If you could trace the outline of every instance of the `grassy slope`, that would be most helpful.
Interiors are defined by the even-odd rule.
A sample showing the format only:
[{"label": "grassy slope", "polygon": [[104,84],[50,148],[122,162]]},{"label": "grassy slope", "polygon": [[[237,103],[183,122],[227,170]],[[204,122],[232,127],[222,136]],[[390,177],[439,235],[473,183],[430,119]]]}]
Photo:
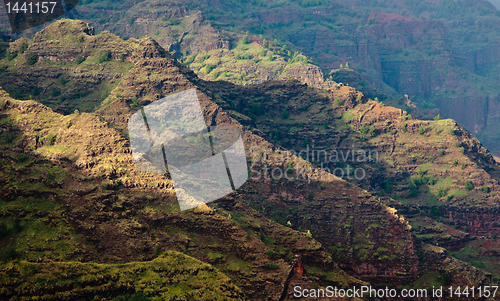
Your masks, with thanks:
[{"label": "grassy slope", "polygon": [[292,50],[285,45],[274,45],[270,42],[253,38],[245,42],[246,36],[236,35],[232,35],[234,40],[231,44],[230,49],[217,49],[202,53],[194,54],[183,58],[183,62],[187,65],[201,78],[205,80],[222,80],[238,84],[252,84],[261,83],[267,80],[294,78],[311,85],[320,87],[324,86],[327,87],[335,84],[328,79],[325,83],[323,72],[316,66],[310,63],[305,56]]},{"label": "grassy slope", "polygon": [[3,284],[0,294],[3,298],[14,298],[22,295],[34,299],[38,297],[47,300],[74,300],[78,298],[109,300],[118,295],[139,298],[143,300],[153,300],[149,298],[183,298],[187,300],[245,300],[244,295],[238,288],[231,283],[230,279],[212,266],[180,253],[173,251],[168,251],[151,261],[147,262],[135,262],[119,264],[105,264],[70,262],[51,262],[35,263],[23,261],[17,262],[12,262],[3,265],[4,272],[0,276],[0,280]]}]

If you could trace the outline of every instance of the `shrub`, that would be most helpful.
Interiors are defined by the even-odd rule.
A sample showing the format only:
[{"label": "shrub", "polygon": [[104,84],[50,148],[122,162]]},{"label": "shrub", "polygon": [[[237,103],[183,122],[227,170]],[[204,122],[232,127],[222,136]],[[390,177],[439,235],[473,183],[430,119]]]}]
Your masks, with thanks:
[{"label": "shrub", "polygon": [[437,192],[438,192],[437,195],[438,199],[439,198],[446,196],[447,193],[446,190],[442,189],[439,188]]},{"label": "shrub", "polygon": [[22,44],[20,46],[20,53],[24,53],[28,48],[29,46],[26,42],[22,42]]},{"label": "shrub", "polygon": [[38,57],[34,54],[32,52],[28,52],[30,53],[27,53],[26,57],[26,61],[28,65],[33,65],[37,63],[38,61]]},{"label": "shrub", "polygon": [[450,129],[450,133],[451,135],[455,135],[456,134],[454,129]]},{"label": "shrub", "polygon": [[315,195],[311,192],[309,192],[308,196],[308,200],[311,201],[313,200],[314,196]]},{"label": "shrub", "polygon": [[47,135],[47,140],[49,145],[53,145],[54,144],[56,139],[56,135],[51,133]]},{"label": "shrub", "polygon": [[130,106],[135,109],[139,107],[139,101],[137,97],[135,96],[134,96],[131,101],[131,102]]},{"label": "shrub", "polygon": [[491,192],[490,191],[489,187],[485,186],[484,185],[481,189],[483,192],[487,193]]},{"label": "shrub", "polygon": [[9,61],[10,61],[16,58],[18,54],[17,52],[13,52],[9,49],[7,49],[5,53],[6,56]]},{"label": "shrub", "polygon": [[20,163],[24,163],[28,161],[29,159],[29,157],[24,154],[20,154],[18,157],[18,162]]},{"label": "shrub", "polygon": [[273,140],[275,141],[279,141],[281,138],[279,131],[276,129],[275,128],[273,135]]},{"label": "shrub", "polygon": [[419,134],[423,135],[425,132],[425,127],[424,129],[423,125],[420,125],[419,130]]},{"label": "shrub", "polygon": [[360,132],[364,134],[365,134],[369,131],[368,127],[365,127],[367,126],[363,124],[360,129]]},{"label": "shrub", "polygon": [[407,132],[407,125],[405,122],[403,125],[403,132]]},{"label": "shrub", "polygon": [[262,111],[261,110],[261,106],[258,104],[254,104],[256,103],[252,104],[252,112],[253,114],[258,116],[261,115]]},{"label": "shrub", "polygon": [[322,190],[324,189],[324,185],[322,184],[321,183],[319,188]]},{"label": "shrub", "polygon": [[38,86],[34,86],[32,90],[32,93],[30,93],[34,96],[38,96],[40,94],[40,90],[39,90]]},{"label": "shrub", "polygon": [[85,62],[85,58],[80,55],[79,55],[77,56],[76,56],[75,60],[76,64],[81,64],[84,60]]},{"label": "shrub", "polygon": [[207,64],[205,67],[205,73],[208,74],[216,67],[210,64]]},{"label": "shrub", "polygon": [[473,189],[473,185],[471,181],[470,180],[466,180],[465,185],[465,189],[469,191]]},{"label": "shrub", "polygon": [[68,81],[65,77],[66,76],[62,75],[59,80],[59,81],[61,85],[65,85]]},{"label": "shrub", "polygon": [[269,263],[266,262],[264,265],[264,268],[269,269],[277,269],[278,267],[276,264],[272,263],[273,264]]},{"label": "shrub", "polygon": [[3,131],[1,135],[1,139],[6,143],[8,143],[12,142],[13,139],[12,138],[9,132],[5,131]]},{"label": "shrub", "polygon": [[288,119],[289,115],[289,113],[285,108],[282,112],[282,118],[284,119]]},{"label": "shrub", "polygon": [[19,255],[15,248],[13,247],[9,247],[11,248],[6,248],[0,251],[0,261],[3,262],[7,262],[16,259]]},{"label": "shrub", "polygon": [[276,258],[276,253],[270,250],[269,251],[268,249],[267,254],[269,257],[269,258],[274,259]]},{"label": "shrub", "polygon": [[410,198],[415,197],[419,194],[419,188],[414,181],[410,181],[409,186],[409,196]]},{"label": "shrub", "polygon": [[108,51],[102,51],[98,56],[98,62],[101,63],[108,61],[110,61],[112,59],[112,55],[111,51],[107,50]]},{"label": "shrub", "polygon": [[458,165],[458,161],[456,160],[455,161],[454,159],[453,166],[457,166]]}]

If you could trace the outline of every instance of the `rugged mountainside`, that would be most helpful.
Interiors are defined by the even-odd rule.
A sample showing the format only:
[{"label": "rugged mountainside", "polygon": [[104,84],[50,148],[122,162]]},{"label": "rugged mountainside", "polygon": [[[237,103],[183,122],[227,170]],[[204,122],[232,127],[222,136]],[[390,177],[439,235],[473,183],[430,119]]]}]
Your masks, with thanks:
[{"label": "rugged mountainside", "polygon": [[[393,106],[405,93],[423,110],[420,116],[430,118],[440,113],[442,117],[455,119],[498,156],[500,148],[498,129],[499,102],[498,48],[500,14],[490,2],[484,0],[394,1],[351,1],[347,3],[338,0],[308,1],[178,1],[123,1],[119,3],[93,0],[82,0],[76,9],[70,12],[71,17],[93,21],[100,30],[108,30],[123,37],[138,38],[147,35],[153,37],[167,50],[187,60],[194,58],[199,65],[192,65],[204,80],[214,78],[237,82],[296,77],[292,71],[287,77],[283,76],[282,63],[266,64],[260,56],[256,67],[232,56],[227,62],[219,62],[217,58],[232,51],[235,44],[235,33],[246,33],[253,37],[287,45],[289,51],[302,53],[321,68],[321,73],[326,74],[347,64],[364,78],[363,86],[356,86],[371,97],[371,86],[376,87],[388,102]],[[206,68],[199,54],[207,54],[220,65]],[[351,76],[338,78],[340,82],[353,84]],[[1,26],[7,33],[8,26],[4,18]],[[315,71],[307,77],[318,78],[319,72]],[[301,69],[302,77],[307,69]]]},{"label": "rugged mountainside", "polygon": [[[470,239],[466,234],[438,222],[422,222],[428,213],[431,218],[435,209],[423,207],[424,214],[415,214],[416,197],[399,201],[374,195],[355,184],[368,186],[365,181],[347,182],[315,167],[316,162],[295,155],[279,161],[283,148],[293,150],[312,142],[318,147],[341,147],[348,143],[380,145],[382,155],[388,151],[387,141],[400,139],[401,146],[415,140],[409,135],[425,122],[406,118],[408,135],[398,134],[406,113],[368,99],[354,89],[342,86],[321,90],[293,80],[274,81],[253,85],[239,86],[223,81],[203,81],[150,38],[124,41],[109,33],[94,35],[90,27],[81,21],[61,20],[38,33],[32,41],[15,41],[9,49],[26,48],[15,57],[2,59],[5,68],[1,76],[11,88],[28,85],[33,78],[25,74],[13,85],[13,74],[20,75],[28,70],[38,70],[38,74],[54,74],[54,81],[36,83],[44,86],[34,98],[47,105],[31,100],[16,100],[2,90],[0,95],[1,121],[0,218],[1,276],[6,288],[0,291],[2,298],[22,294],[30,299],[58,293],[62,300],[94,293],[108,300],[121,295],[141,294],[150,297],[209,299],[248,298],[254,300],[282,300],[289,297],[294,284],[310,287],[332,285],[347,287],[367,282],[374,286],[416,286],[420,288],[435,285],[489,285],[493,276],[449,256],[447,250],[432,244],[448,239],[463,243]],[[134,168],[126,126],[127,118],[138,109],[164,96],[195,87],[207,125],[230,125],[241,129],[250,166],[266,152],[270,159],[268,165],[281,168],[291,175],[291,179],[253,178],[235,192],[208,206],[180,212],[171,181],[166,175],[141,173]],[[472,137],[451,121],[438,121],[445,144],[460,138],[470,157],[466,170],[489,177],[491,192],[497,191],[496,167],[489,153]],[[93,108],[71,96],[54,102],[51,94],[42,91],[64,87],[80,87],[81,74],[93,74],[100,67],[101,76],[82,76],[94,87],[108,83],[112,88]],[[480,207],[467,199],[481,193],[475,189],[454,195],[445,208],[453,208],[454,203]],[[365,141],[357,141],[364,123],[375,126],[376,136]],[[424,226],[443,231],[434,238],[422,240]],[[298,138],[293,142],[279,126],[295,127]],[[391,166],[387,156],[370,170],[375,173]],[[416,230],[401,212],[405,211],[423,225]],[[80,285],[72,286],[56,276],[59,271],[73,283],[78,280]],[[401,170],[389,170],[396,180],[404,174]],[[46,273],[44,266],[57,267],[51,276]],[[324,130],[327,138],[323,143],[317,134]],[[430,162],[429,176],[439,168]],[[409,183],[402,182],[397,191],[404,191]],[[36,277],[20,271],[31,268]],[[484,202],[495,203],[497,198],[492,196]],[[452,126],[458,135],[446,134]],[[414,163],[406,163],[409,170],[417,168]],[[103,48],[91,48],[97,40]],[[30,285],[15,280],[22,276]],[[464,173],[457,167],[449,173]],[[282,116],[265,116],[280,111]],[[388,119],[392,127],[383,127]],[[458,151],[455,157],[465,160]],[[302,170],[313,178],[303,177]],[[451,182],[451,188],[462,184]]]}]

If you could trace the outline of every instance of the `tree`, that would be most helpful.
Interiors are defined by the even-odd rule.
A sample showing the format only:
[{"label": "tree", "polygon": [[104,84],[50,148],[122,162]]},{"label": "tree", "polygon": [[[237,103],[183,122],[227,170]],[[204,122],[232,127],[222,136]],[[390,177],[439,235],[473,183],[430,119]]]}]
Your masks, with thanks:
[{"label": "tree", "polygon": [[312,238],[312,234],[309,229],[308,231],[307,229],[306,237],[308,238]]},{"label": "tree", "polygon": [[28,64],[29,65],[33,65],[37,63],[38,61],[38,57],[34,54],[30,52],[26,55],[26,60]]},{"label": "tree", "polygon": [[363,124],[360,129],[360,131],[361,133],[366,134],[369,130],[369,128],[364,124]]},{"label": "tree", "polygon": [[474,186],[473,185],[471,181],[470,180],[466,180],[465,185],[466,190],[470,191],[471,190],[472,190]]},{"label": "tree", "polygon": [[349,70],[349,65],[347,61],[345,66],[347,70],[348,68]]},{"label": "tree", "polygon": [[250,43],[250,39],[249,39],[248,35],[244,35],[242,40],[243,44],[248,44]]},{"label": "tree", "polygon": [[440,120],[440,114],[437,114],[434,118],[435,121]]},{"label": "tree", "polygon": [[340,69],[343,69],[343,64],[340,64]]},{"label": "tree", "polygon": [[423,125],[420,125],[419,130],[419,134],[423,135],[425,132],[425,127],[424,129]]}]

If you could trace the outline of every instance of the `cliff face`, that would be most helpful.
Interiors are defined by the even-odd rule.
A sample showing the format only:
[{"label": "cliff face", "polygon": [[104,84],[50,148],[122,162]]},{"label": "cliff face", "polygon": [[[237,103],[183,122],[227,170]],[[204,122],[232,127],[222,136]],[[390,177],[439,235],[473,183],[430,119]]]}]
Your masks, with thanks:
[{"label": "cliff face", "polygon": [[[148,1],[138,4],[128,2],[119,7],[112,4],[87,3],[78,7],[77,17],[96,22],[101,30],[109,30],[122,36],[131,37],[152,36],[178,59],[212,51],[231,50],[235,45],[234,32],[244,32],[259,39],[281,37],[280,44],[288,44],[290,49],[300,51],[316,62],[325,74],[347,62],[381,93],[394,98],[407,94],[416,104],[425,109],[429,109],[427,117],[435,116],[438,109],[443,117],[455,119],[495,153],[499,153],[500,145],[497,141],[498,114],[493,108],[497,107],[500,93],[498,75],[500,71],[498,33],[494,30],[500,26],[500,18],[495,9],[489,2],[480,0],[455,2],[435,1],[418,4],[381,1],[342,3],[335,0],[327,0],[320,3],[284,1],[279,4],[233,3],[198,1],[187,3],[172,1]],[[201,70],[194,69],[203,79],[212,80],[225,72],[230,75],[222,80],[238,83],[255,83],[278,78],[284,79],[283,68],[253,67],[248,64],[231,64],[216,69],[217,74],[206,74]],[[303,67],[295,77],[315,86],[321,81],[319,72]],[[359,87],[365,93],[371,95],[370,90]],[[3,87],[9,91],[9,86],[2,83]],[[268,65],[260,62],[252,65]]]},{"label": "cliff face", "polygon": [[[262,115],[255,116],[253,125],[266,137],[286,149],[293,150],[316,166],[326,168],[337,176],[356,182],[378,196],[391,196],[393,200],[386,197],[384,203],[396,209],[410,224],[413,232],[421,241],[455,251],[461,250],[476,239],[485,236],[493,237],[499,231],[497,222],[499,203],[499,168],[491,154],[478,140],[452,120],[423,121],[415,119],[403,111],[371,100],[352,88],[340,85],[327,91],[318,91],[297,83],[275,83],[280,93],[267,93],[266,88],[270,83],[253,87],[234,87],[242,90],[246,97],[239,99],[235,106],[241,112],[249,114],[258,103],[261,108]],[[355,227],[346,232],[341,226],[334,227],[335,215],[326,211],[324,220],[318,221],[312,216],[292,219],[302,225],[305,221],[315,229],[332,229],[334,233],[327,232],[325,236],[319,233],[319,240],[337,237],[341,242],[334,254],[351,254],[341,246],[357,245],[349,242]],[[369,274],[356,274],[362,268],[351,262],[347,261],[340,265],[359,277],[370,277]],[[366,172],[356,180],[355,175],[347,173],[347,166],[353,171],[358,168]],[[390,268],[373,265],[374,273],[390,272]],[[238,93],[234,89],[225,91],[218,88],[226,98]],[[360,154],[376,154],[373,158],[362,156],[351,157],[351,151]],[[289,111],[287,116],[270,113]],[[349,225],[349,220],[340,220],[340,225]],[[360,216],[371,215],[359,208]],[[285,201],[290,208],[296,204]],[[354,263],[357,253],[352,251]],[[376,233],[370,233],[370,237],[377,237]],[[323,211],[315,207],[314,211]]]},{"label": "cliff face", "polygon": [[[388,96],[397,97],[406,94],[424,109],[439,109],[441,116],[454,119],[478,137],[495,153],[500,147],[496,140],[488,138],[494,133],[497,126],[496,113],[487,109],[497,106],[499,61],[498,56],[499,50],[497,33],[492,29],[500,26],[500,19],[492,5],[485,1],[459,2],[451,4],[444,1],[427,2],[420,5],[395,3],[384,1],[362,3],[357,1],[347,4],[334,1],[324,1],[320,3],[296,3],[285,1],[279,5],[265,4],[265,9],[256,4],[243,5],[237,2],[224,6],[217,2],[198,1],[189,5],[173,2],[163,5],[148,2],[151,12],[137,6],[126,7],[127,15],[136,22],[129,24],[125,18],[105,28],[131,37],[148,33],[178,57],[193,55],[218,49],[231,50],[234,45],[233,34],[228,32],[248,32],[252,36],[273,40],[277,35],[286,38],[279,43],[287,43],[317,62],[325,75],[347,62],[372,85]],[[248,80],[228,77],[228,81],[256,83],[266,79],[285,78],[276,71],[229,64],[226,71],[246,75]],[[98,10],[91,5],[82,8],[81,14],[99,14]],[[315,74],[311,74],[305,82],[315,84],[321,79]],[[212,80],[210,76],[196,70],[203,79]],[[364,92],[371,95],[370,91],[358,86]],[[427,113],[437,115],[436,110]]]}]

